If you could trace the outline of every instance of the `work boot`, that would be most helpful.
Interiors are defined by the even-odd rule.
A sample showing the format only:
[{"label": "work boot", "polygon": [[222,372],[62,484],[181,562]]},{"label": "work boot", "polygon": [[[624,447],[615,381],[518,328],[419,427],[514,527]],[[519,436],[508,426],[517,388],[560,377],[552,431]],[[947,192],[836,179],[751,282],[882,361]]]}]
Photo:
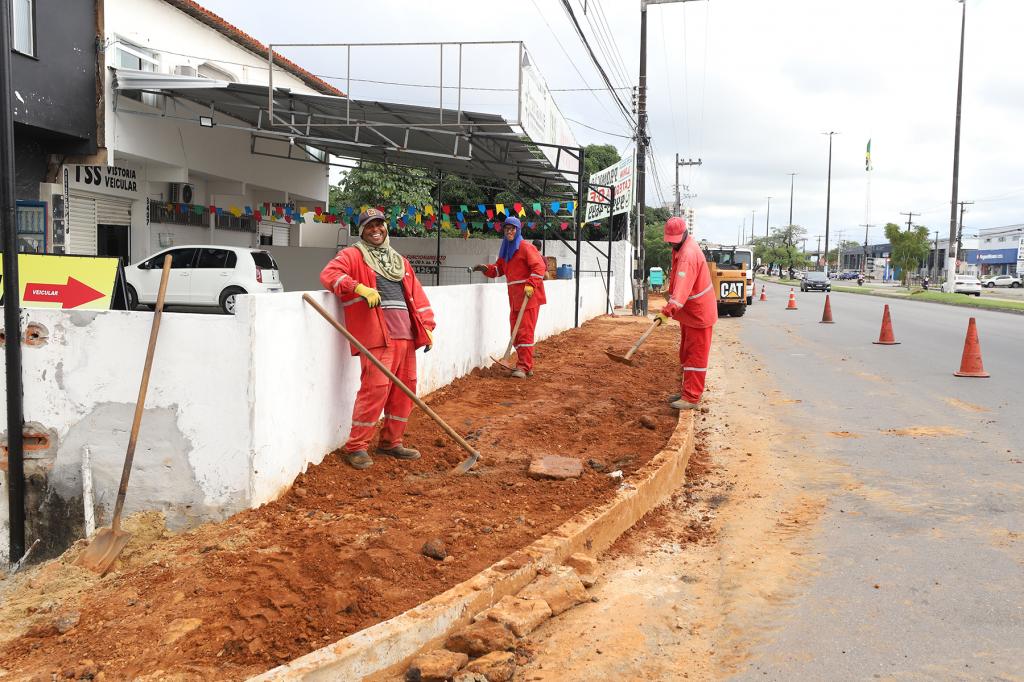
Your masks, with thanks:
[{"label": "work boot", "polygon": [[359,451],[347,452],[345,455],[345,459],[349,465],[358,470],[366,469],[372,466],[373,462],[366,450],[357,450]]},{"label": "work boot", "polygon": [[672,394],[666,398],[668,403],[673,403],[680,400],[682,396],[681,395],[681,394],[676,393],[678,394]]},{"label": "work boot", "polygon": [[420,452],[414,449],[403,447],[401,444],[388,447],[379,446],[376,452],[380,455],[389,456],[401,460],[415,460],[420,458]]},{"label": "work boot", "polygon": [[685,400],[681,399],[675,401],[670,404],[671,407],[678,410],[691,410],[695,409],[699,407],[699,402],[693,403]]},{"label": "work boot", "polygon": [[527,373],[521,369],[517,368],[510,375],[512,378],[523,379],[527,378]]}]

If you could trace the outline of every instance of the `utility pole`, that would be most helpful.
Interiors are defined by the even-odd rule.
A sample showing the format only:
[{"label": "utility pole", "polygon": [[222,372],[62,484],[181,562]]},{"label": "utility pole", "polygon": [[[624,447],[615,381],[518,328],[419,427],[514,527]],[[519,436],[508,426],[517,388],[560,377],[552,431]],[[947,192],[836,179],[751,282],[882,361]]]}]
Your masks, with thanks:
[{"label": "utility pole", "polygon": [[[829,136],[828,176],[827,185],[826,223],[825,232],[825,249],[827,254],[829,240],[830,218],[830,202],[831,180],[832,150],[832,137],[839,133],[835,131],[830,131],[821,134]],[[827,277],[828,271],[827,256],[826,255],[825,271]]]},{"label": "utility pole", "polygon": [[861,224],[860,227],[864,227],[865,229],[863,262],[861,268],[861,273],[866,273],[866,262],[868,254],[869,229],[877,225],[871,224]]},{"label": "utility pole", "polygon": [[948,292],[953,292],[955,264],[958,254],[953,252],[952,245],[956,241],[958,192],[961,117],[965,32],[966,6],[965,0],[959,0],[963,6],[962,13],[958,77],[955,129],[950,228],[950,247],[947,251],[947,279],[943,289]]},{"label": "utility pole", "polygon": [[640,286],[643,279],[645,221],[645,175],[647,149],[650,143],[647,126],[647,5],[694,1],[692,0],[641,0],[640,35],[640,55],[638,89],[638,102],[636,135],[637,157],[636,197],[637,205],[637,228],[638,234],[637,261],[634,276],[637,292],[634,298],[639,298],[639,308],[634,301],[634,314],[647,314],[647,296],[646,287]]},{"label": "utility pole", "polygon": [[[959,260],[959,256],[962,244],[963,226],[963,215],[965,211],[965,205],[973,205],[974,202],[966,202],[962,201],[959,202],[960,208],[960,213],[956,244],[956,260]],[[951,273],[947,273],[948,276]],[[955,266],[955,261],[954,262],[954,268]],[[947,254],[948,256],[948,249]]]},{"label": "utility pole", "polygon": [[695,161],[691,159],[680,161],[678,153],[675,156],[675,207],[674,216],[681,216],[681,199],[679,177],[679,168],[682,166],[686,167],[691,166],[699,166],[703,164],[701,158]]},{"label": "utility pole", "polygon": [[755,209],[753,210],[752,211],[751,233],[751,238],[753,241],[754,237],[754,229],[756,213],[756,209]]},{"label": "utility pole", "polygon": [[821,264],[821,243],[822,235],[817,236],[818,243],[816,251],[816,258],[815,269],[819,268]]},{"label": "utility pole", "polygon": [[766,225],[766,237],[770,236],[769,235],[769,227],[770,211],[770,207],[771,195],[767,199]]},{"label": "utility pole", "polygon": [[[908,216],[907,225],[907,231],[909,232],[911,230],[912,224],[911,226],[913,216],[916,215],[920,216],[920,213],[908,212],[902,212],[899,214]],[[955,240],[955,233],[953,236]]]},{"label": "utility pole", "polygon": [[793,172],[788,174],[791,178],[791,190],[790,194],[789,215],[789,225],[792,226],[793,224],[793,201],[794,179],[797,172]]},{"label": "utility pole", "polygon": [[[939,232],[937,229],[934,233],[934,250],[933,265],[935,272],[934,276],[937,280],[941,270],[939,264],[939,257],[938,240]],[[947,254],[949,249],[951,247],[947,247]],[[929,270],[931,271],[931,267]]]}]

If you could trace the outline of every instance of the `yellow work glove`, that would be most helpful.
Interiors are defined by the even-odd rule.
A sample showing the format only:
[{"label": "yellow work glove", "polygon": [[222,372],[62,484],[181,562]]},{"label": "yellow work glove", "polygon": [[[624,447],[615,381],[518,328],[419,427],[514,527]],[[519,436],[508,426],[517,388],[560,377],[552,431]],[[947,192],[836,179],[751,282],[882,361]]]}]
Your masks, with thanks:
[{"label": "yellow work glove", "polygon": [[660,322],[661,325],[667,325],[671,318],[663,313],[659,313],[656,317],[656,320]]},{"label": "yellow work glove", "polygon": [[534,293],[534,287],[530,285],[526,285],[524,288],[525,294],[527,298],[531,297]]},{"label": "yellow work glove", "polygon": [[427,329],[426,332],[428,336],[429,343],[425,346],[424,352],[428,352],[432,349],[433,345],[433,335],[431,330]]},{"label": "yellow work glove", "polygon": [[372,308],[379,306],[381,301],[380,295],[377,290],[361,284],[357,284],[355,288],[355,293],[366,300],[369,307]]}]

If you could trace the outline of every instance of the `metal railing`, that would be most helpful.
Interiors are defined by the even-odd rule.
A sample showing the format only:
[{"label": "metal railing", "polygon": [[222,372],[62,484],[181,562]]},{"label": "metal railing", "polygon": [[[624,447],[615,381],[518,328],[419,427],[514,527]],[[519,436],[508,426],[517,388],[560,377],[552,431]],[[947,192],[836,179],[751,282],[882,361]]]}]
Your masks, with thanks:
[{"label": "metal railing", "polygon": [[[150,223],[180,225],[204,228],[210,228],[210,216],[207,207],[201,205],[168,203],[149,199],[149,217]],[[254,216],[244,215],[237,217],[229,213],[222,212],[216,215],[215,224],[215,229],[219,229],[253,233],[257,232],[258,224]],[[196,206],[202,210],[197,212]]]}]

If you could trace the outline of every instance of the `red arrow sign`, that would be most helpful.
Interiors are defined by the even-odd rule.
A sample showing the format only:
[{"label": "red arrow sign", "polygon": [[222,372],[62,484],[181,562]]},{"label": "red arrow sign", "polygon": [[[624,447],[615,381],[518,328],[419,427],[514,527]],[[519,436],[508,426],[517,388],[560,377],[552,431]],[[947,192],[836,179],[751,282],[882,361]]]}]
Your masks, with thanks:
[{"label": "red arrow sign", "polygon": [[105,294],[69,276],[65,285],[40,283],[29,283],[25,285],[24,301],[60,303],[64,309],[77,307],[103,297]]}]

